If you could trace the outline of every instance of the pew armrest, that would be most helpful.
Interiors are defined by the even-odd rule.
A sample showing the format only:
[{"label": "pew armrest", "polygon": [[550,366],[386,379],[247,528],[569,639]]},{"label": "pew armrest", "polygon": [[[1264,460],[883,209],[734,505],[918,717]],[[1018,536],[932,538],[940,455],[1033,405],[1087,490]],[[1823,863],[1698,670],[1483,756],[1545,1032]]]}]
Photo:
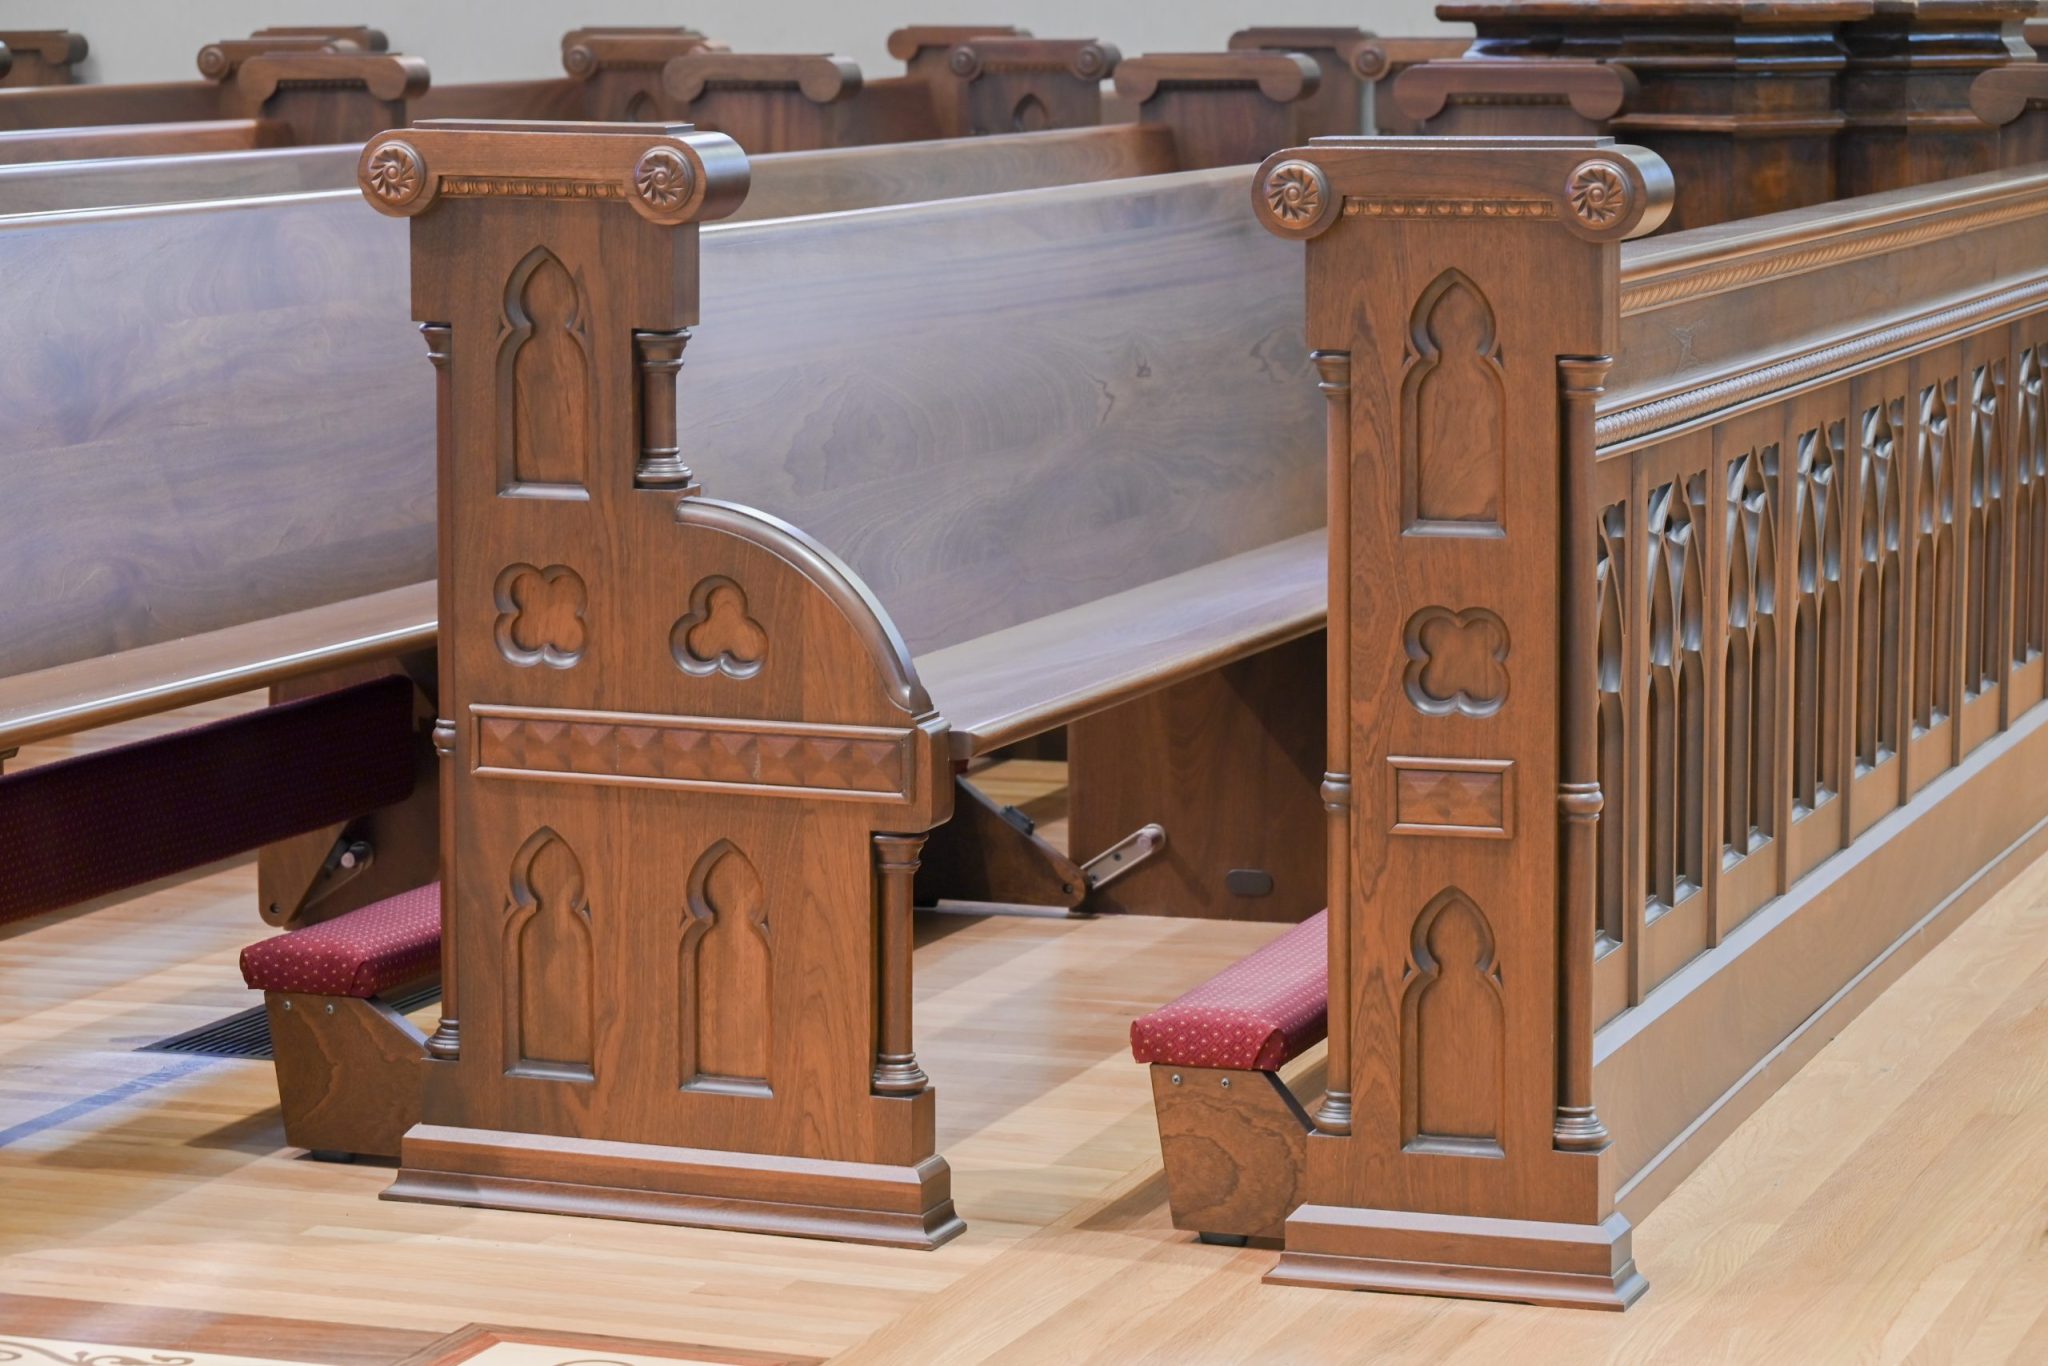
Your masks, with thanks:
[{"label": "pew armrest", "polygon": [[429,647],[436,639],[436,585],[431,581],[41,670],[0,680],[0,749],[12,749],[34,742],[265,687],[292,678]]},{"label": "pew armrest", "polygon": [[1245,658],[1322,628],[1327,610],[1327,563],[1324,532],[1317,530],[928,654],[916,660],[917,673],[950,725],[955,757],[966,760]]}]

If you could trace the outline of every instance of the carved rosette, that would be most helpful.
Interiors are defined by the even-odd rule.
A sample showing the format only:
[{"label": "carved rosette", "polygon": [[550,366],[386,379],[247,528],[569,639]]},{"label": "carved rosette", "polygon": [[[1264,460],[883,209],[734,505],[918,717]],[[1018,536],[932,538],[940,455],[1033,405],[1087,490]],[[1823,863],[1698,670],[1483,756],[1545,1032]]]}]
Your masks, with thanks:
[{"label": "carved rosette", "polygon": [[1327,221],[1332,204],[1332,196],[1327,179],[1321,168],[1302,160],[1285,160],[1272,167],[1260,182],[1259,203],[1270,226],[1285,233],[1306,235]]},{"label": "carved rosette", "polygon": [[1388,68],[1388,57],[1384,48],[1376,41],[1360,45],[1352,54],[1352,66],[1355,73],[1361,78],[1373,80],[1381,76]]},{"label": "carved rosette", "polygon": [[574,77],[583,78],[588,76],[595,70],[597,65],[595,55],[587,45],[578,43],[564,51],[562,60],[565,70]]},{"label": "carved rosette", "polygon": [[426,181],[424,161],[410,144],[400,141],[392,141],[381,146],[372,154],[364,170],[364,182],[371,194],[391,207],[401,207],[410,203],[418,197]]},{"label": "carved rosette", "polygon": [[633,189],[641,200],[658,212],[667,213],[677,210],[689,199],[694,187],[694,174],[688,162],[674,148],[658,146],[648,150],[640,157],[633,170]]},{"label": "carved rosette", "polygon": [[951,74],[957,78],[969,81],[976,79],[981,72],[983,64],[979,52],[970,44],[961,44],[953,48],[948,55],[948,68]]},{"label": "carved rosette", "polygon": [[1587,227],[1597,231],[1609,229],[1628,216],[1632,208],[1633,190],[1626,172],[1612,161],[1594,160],[1580,164],[1571,174],[1567,183],[1567,199],[1575,216]]},{"label": "carved rosette", "polygon": [[1109,52],[1102,44],[1089,43],[1082,46],[1075,54],[1070,68],[1074,76],[1081,79],[1101,79],[1109,75],[1115,64],[1111,59]]},{"label": "carved rosette", "polygon": [[208,80],[221,81],[232,72],[232,64],[225,50],[218,44],[207,44],[200,49],[197,55],[197,67],[201,75]]}]

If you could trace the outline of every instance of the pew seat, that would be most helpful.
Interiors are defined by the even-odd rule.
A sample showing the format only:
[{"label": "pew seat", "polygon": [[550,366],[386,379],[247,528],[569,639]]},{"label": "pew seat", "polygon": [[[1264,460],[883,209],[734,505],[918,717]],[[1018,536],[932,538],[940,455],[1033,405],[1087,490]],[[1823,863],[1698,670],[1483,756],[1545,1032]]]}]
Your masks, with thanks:
[{"label": "pew seat", "polygon": [[1327,567],[1324,533],[1318,529],[918,656],[918,674],[950,723],[955,758],[970,759],[1073,722],[1133,697],[1205,674],[1321,629],[1324,621]]},{"label": "pew seat", "polygon": [[[1327,913],[1322,911],[1130,1027],[1133,1057],[1150,1068],[1173,1224],[1207,1241],[1240,1245],[1252,1238],[1279,1238],[1297,1199],[1311,1123],[1304,1104],[1320,1094],[1324,1074],[1320,1057],[1307,1056],[1325,1037],[1328,994]],[[1299,1058],[1303,1065],[1284,1080],[1280,1070]]]},{"label": "pew seat", "polygon": [[239,964],[246,984],[265,993],[286,1140],[325,1160],[346,1160],[358,1155],[396,1157],[402,1135],[419,1119],[421,1082],[416,1069],[427,1059],[425,1036],[389,1003],[389,994],[439,974],[441,941],[440,883],[419,886],[319,923],[270,937],[244,948]]}]

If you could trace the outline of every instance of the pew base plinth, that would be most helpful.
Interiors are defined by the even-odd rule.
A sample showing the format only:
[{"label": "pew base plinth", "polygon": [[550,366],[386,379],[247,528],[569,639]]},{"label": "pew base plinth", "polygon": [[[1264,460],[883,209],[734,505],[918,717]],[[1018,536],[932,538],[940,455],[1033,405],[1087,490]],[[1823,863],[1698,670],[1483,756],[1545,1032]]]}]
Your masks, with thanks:
[{"label": "pew base plinth", "polygon": [[1303,1204],[1286,1221],[1286,1249],[1264,1279],[1266,1283],[1494,1300],[1555,1307],[1625,1310],[1649,1288],[1631,1257],[1631,1225],[1617,1212],[1598,1226]]},{"label": "pew base plinth", "polygon": [[966,1230],[950,1199],[950,1167],[937,1155],[910,1166],[809,1159],[423,1124],[405,1134],[398,1175],[381,1199],[562,1214],[745,1232],[767,1233],[924,1250],[937,1248]]}]

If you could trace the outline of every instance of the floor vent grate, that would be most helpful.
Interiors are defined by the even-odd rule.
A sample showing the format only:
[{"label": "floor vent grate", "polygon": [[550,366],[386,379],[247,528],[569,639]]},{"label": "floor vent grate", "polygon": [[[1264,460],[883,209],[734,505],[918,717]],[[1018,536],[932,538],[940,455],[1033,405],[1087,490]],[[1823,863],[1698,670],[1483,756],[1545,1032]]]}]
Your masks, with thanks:
[{"label": "floor vent grate", "polygon": [[[270,1060],[274,1056],[265,1007],[259,1005],[224,1018],[140,1047],[137,1052],[182,1054],[235,1059]],[[439,983],[428,983],[385,997],[386,1002],[401,1014],[409,1014],[440,999]]]}]

